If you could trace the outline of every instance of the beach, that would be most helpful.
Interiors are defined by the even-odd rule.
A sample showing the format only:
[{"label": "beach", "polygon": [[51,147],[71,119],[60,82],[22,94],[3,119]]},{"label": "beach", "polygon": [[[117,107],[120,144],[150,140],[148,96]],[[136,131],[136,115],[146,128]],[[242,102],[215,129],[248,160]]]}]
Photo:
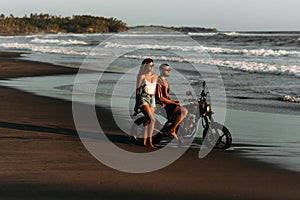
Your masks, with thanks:
[{"label": "beach", "polygon": [[[177,199],[300,199],[300,173],[286,170],[273,165],[242,157],[238,150],[226,151],[213,150],[209,155],[202,159],[198,158],[198,149],[190,149],[180,158],[170,165],[157,171],[143,174],[132,174],[117,171],[106,166],[89,154],[77,135],[72,116],[72,102],[48,97],[39,96],[8,87],[0,87],[1,110],[0,115],[1,153],[0,178],[0,199],[156,199],[168,198]],[[13,54],[5,53],[0,58],[0,69],[1,79],[16,77],[65,74],[76,73],[78,69],[62,67],[38,62],[19,60]],[[115,143],[125,149],[136,152],[144,152],[146,148],[134,145],[114,126],[109,116],[104,119],[106,125],[105,129],[113,136]],[[97,106],[97,112],[105,116],[110,113],[103,108]],[[88,105],[82,105],[83,109]]]}]

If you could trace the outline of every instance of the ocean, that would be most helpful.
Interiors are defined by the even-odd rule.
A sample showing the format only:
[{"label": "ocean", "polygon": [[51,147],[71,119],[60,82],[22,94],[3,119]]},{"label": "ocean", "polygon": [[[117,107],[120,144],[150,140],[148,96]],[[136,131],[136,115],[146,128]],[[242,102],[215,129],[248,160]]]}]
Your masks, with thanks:
[{"label": "ocean", "polygon": [[199,95],[204,79],[207,83],[213,105],[225,115],[220,117],[232,133],[233,139],[233,146],[230,150],[241,151],[243,155],[263,161],[275,164],[286,169],[300,171],[300,62],[300,32],[228,32],[206,33],[180,33],[165,29],[137,29],[129,32],[117,34],[53,34],[18,36],[0,36],[0,51],[9,51],[24,52],[21,59],[33,60],[66,66],[94,70],[98,73],[83,73],[79,75],[67,75],[21,78],[0,81],[0,84],[47,96],[90,103],[113,108],[124,116],[133,106],[133,95],[138,67],[143,59],[149,57],[153,58],[155,63],[155,72],[159,73],[158,66],[163,63],[168,63],[173,68],[169,80],[174,91],[174,97],[183,102],[187,98],[184,93],[188,90],[192,90],[194,95]]}]

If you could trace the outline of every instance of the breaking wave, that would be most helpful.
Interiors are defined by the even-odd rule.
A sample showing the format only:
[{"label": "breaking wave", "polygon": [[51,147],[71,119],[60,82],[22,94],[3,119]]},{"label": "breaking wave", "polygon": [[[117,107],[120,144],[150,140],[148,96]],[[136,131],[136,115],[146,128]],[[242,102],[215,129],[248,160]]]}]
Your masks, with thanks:
[{"label": "breaking wave", "polygon": [[201,52],[205,51],[209,53],[216,54],[233,54],[242,55],[263,56],[272,56],[276,57],[285,56],[300,56],[300,52],[298,51],[283,50],[261,49],[235,49],[218,47],[198,46],[186,46],[166,45],[144,44],[127,44],[111,43],[107,42],[105,46],[107,48],[124,48],[145,49],[161,50],[182,51],[194,51]]},{"label": "breaking wave", "polygon": [[[251,62],[239,61],[232,61],[214,60],[192,59],[187,59],[178,57],[158,56],[152,56],[153,59],[158,60],[165,61],[178,62],[182,63],[183,62],[195,63],[209,65],[214,65],[220,67],[225,67],[237,70],[240,70],[250,72],[268,73],[282,75],[288,75],[293,76],[300,77],[300,66],[279,66],[262,63]],[[139,55],[125,55],[124,57],[135,59],[143,59],[149,57],[150,55],[141,56]]]},{"label": "breaking wave", "polygon": [[50,44],[67,45],[87,45],[89,44],[83,41],[68,39],[68,40],[52,39],[43,39],[35,38],[31,40],[31,43],[44,44]]},{"label": "breaking wave", "polygon": [[300,103],[300,98],[291,96],[290,95],[286,95],[283,97],[283,101],[287,101],[291,102]]}]

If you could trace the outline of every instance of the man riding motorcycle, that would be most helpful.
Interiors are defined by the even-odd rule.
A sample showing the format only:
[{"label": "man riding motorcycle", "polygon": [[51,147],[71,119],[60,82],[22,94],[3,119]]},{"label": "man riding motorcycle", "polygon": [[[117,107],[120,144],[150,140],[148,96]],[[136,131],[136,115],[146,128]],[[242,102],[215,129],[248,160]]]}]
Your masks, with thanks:
[{"label": "man riding motorcycle", "polygon": [[160,71],[160,75],[157,82],[156,103],[162,105],[166,111],[167,115],[167,119],[168,118],[172,116],[176,116],[175,114],[177,114],[177,116],[169,132],[169,134],[173,136],[174,138],[182,140],[180,137],[179,139],[176,132],[177,130],[179,125],[182,121],[187,115],[188,114],[188,110],[184,107],[180,106],[180,102],[172,100],[169,94],[170,93],[170,89],[169,84],[166,78],[169,77],[171,69],[169,65],[165,63],[160,65],[159,69]]},{"label": "man riding motorcycle", "polygon": [[[186,96],[192,96],[192,99],[187,99],[188,103],[184,106],[180,106],[179,102],[172,100],[169,94],[170,90],[166,77],[169,77],[170,70],[170,66],[166,64],[163,64],[159,67],[160,71],[160,76],[157,81],[156,94],[157,107],[155,128],[156,134],[152,136],[154,145],[160,144],[163,145],[171,139],[173,138],[169,136],[173,133],[173,137],[178,139],[179,144],[183,143],[182,138],[190,140],[199,134],[198,127],[200,120],[203,128],[202,137],[202,144],[206,146],[225,150],[230,148],[232,144],[232,137],[228,128],[214,120],[211,104],[207,100],[207,96],[209,92],[206,92],[206,83],[204,80],[202,85],[203,89],[199,97],[194,97],[191,91],[186,92]],[[141,145],[144,139],[143,132],[141,127],[147,119],[145,116],[139,116],[137,111],[133,116],[133,124],[131,125],[130,136],[131,140],[136,144]],[[166,109],[167,115],[163,113]]]}]

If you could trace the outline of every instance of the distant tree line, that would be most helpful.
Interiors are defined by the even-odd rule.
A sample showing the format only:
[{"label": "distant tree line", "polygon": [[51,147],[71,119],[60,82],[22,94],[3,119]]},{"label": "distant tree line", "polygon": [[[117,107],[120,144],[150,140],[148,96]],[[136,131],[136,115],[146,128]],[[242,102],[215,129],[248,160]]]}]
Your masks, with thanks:
[{"label": "distant tree line", "polygon": [[129,27],[133,29],[136,28],[142,28],[146,30],[150,28],[159,28],[168,29],[184,33],[190,33],[188,32],[199,33],[215,33],[219,31],[215,28],[211,28],[195,27],[176,27],[172,26],[170,27],[164,26],[152,25],[148,26],[140,25],[139,26],[131,27]]},{"label": "distant tree line", "polygon": [[195,27],[169,27],[172,29],[176,31],[187,33],[190,32],[198,33],[196,32],[203,33],[211,33],[211,32],[215,33],[219,31],[215,28],[211,28]]},{"label": "distant tree line", "polygon": [[67,33],[101,33],[116,32],[120,32],[128,30],[128,28],[125,23],[115,18],[107,18],[95,16],[85,15],[74,15],[70,17],[64,17],[46,14],[43,13],[39,14],[32,14],[32,12],[29,16],[25,15],[26,16],[20,18],[12,15],[6,16],[3,14],[0,15],[0,34],[26,34],[49,33],[60,33],[58,32]]}]

